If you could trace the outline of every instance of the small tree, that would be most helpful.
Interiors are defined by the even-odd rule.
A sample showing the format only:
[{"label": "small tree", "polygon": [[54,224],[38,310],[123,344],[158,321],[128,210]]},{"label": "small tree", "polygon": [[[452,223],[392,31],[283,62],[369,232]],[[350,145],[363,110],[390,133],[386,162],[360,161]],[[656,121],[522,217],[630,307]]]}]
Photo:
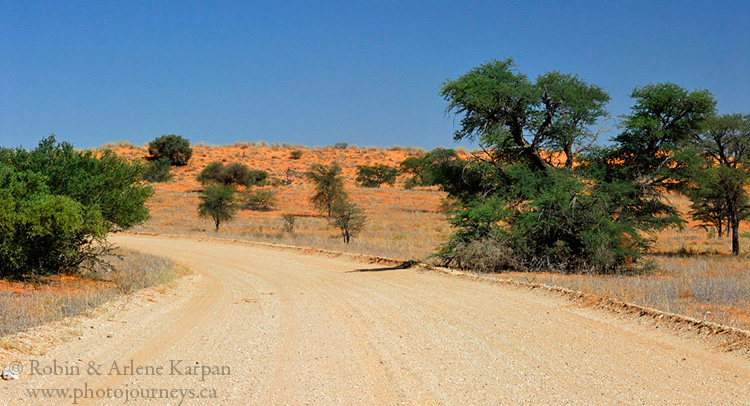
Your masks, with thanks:
[{"label": "small tree", "polygon": [[337,200],[333,206],[332,213],[329,220],[332,226],[339,228],[345,243],[349,244],[352,237],[356,236],[363,230],[366,223],[366,217],[363,210],[357,205],[346,200]]},{"label": "small tree", "polygon": [[698,220],[713,223],[721,236],[722,222],[726,221],[728,231],[732,233],[732,253],[739,256],[739,228],[740,222],[750,217],[750,199],[745,188],[750,182],[750,173],[747,168],[750,163],[750,115],[732,114],[731,115],[713,116],[707,119],[703,130],[694,134],[694,143],[699,153],[705,157],[705,162],[693,176],[694,187],[687,192],[693,203],[693,217]]},{"label": "small tree", "polygon": [[357,170],[358,174],[356,180],[362,187],[377,188],[384,184],[394,185],[398,171],[399,169],[382,164],[378,164],[373,166],[363,165],[358,165]]},{"label": "small tree", "polygon": [[206,187],[200,194],[199,198],[201,202],[198,207],[198,213],[200,218],[210,217],[215,223],[215,231],[218,232],[221,222],[230,221],[234,218],[238,208],[236,201],[236,191],[234,186],[230,185],[213,184]]},{"label": "small tree", "polygon": [[292,234],[294,231],[296,221],[296,217],[294,214],[290,213],[284,213],[282,214],[283,226],[283,230],[288,233]]},{"label": "small tree", "polygon": [[341,168],[336,162],[330,166],[319,164],[313,164],[305,176],[313,183],[315,189],[315,193],[310,199],[315,208],[320,211],[325,213],[330,218],[333,213],[334,205],[347,200],[347,194],[344,188],[343,180],[341,176]]},{"label": "small tree", "polygon": [[169,158],[171,165],[183,166],[187,164],[192,155],[193,151],[188,140],[178,135],[170,134],[168,135],[163,135],[150,142],[148,147],[149,155],[146,159],[153,160],[161,158]]}]

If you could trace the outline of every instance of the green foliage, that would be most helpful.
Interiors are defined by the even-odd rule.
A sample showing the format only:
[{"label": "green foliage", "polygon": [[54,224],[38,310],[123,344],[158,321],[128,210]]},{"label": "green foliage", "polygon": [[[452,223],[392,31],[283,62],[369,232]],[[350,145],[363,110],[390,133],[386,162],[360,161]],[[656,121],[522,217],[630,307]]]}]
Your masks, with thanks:
[{"label": "green foliage", "polygon": [[239,163],[232,163],[225,166],[222,162],[216,161],[206,166],[197,176],[197,180],[203,184],[215,182],[227,185],[240,185],[248,187],[263,184],[268,178],[268,172],[256,169],[249,169],[246,165]]},{"label": "green foliage", "polygon": [[155,160],[150,161],[144,172],[143,178],[147,181],[157,183],[166,182],[172,179],[171,168],[171,161],[167,158],[160,158]]},{"label": "green foliage", "polygon": [[297,160],[301,158],[303,154],[303,151],[299,150],[294,150],[290,152],[290,158],[293,159]]},{"label": "green foliage", "polygon": [[146,220],[149,214],[144,202],[154,193],[149,186],[142,183],[143,167],[132,165],[107,150],[99,156],[92,152],[77,152],[69,143],[58,143],[52,136],[41,141],[36,149],[30,151],[0,148],[0,256],[4,259],[0,265],[0,275],[17,277],[73,271],[85,262],[96,262],[107,249],[104,243],[107,233],[129,228]]},{"label": "green foliage", "polygon": [[149,143],[148,147],[149,155],[146,159],[155,160],[162,158],[169,158],[171,165],[183,166],[187,164],[192,155],[193,151],[188,140],[178,135],[171,134],[158,137]]},{"label": "green foliage", "polygon": [[45,177],[50,194],[67,196],[87,207],[97,206],[109,231],[123,230],[144,222],[148,217],[148,210],[144,203],[153,193],[152,187],[142,182],[144,167],[130,163],[108,150],[99,155],[90,151],[79,152],[74,150],[72,145],[65,142],[57,143],[53,135],[41,141],[38,147],[32,151],[4,149],[0,150],[0,161],[8,163],[20,171],[38,172]]},{"label": "green foliage", "polygon": [[272,210],[277,204],[277,200],[275,192],[261,189],[262,190],[249,191],[244,195],[245,206],[252,210],[261,211],[265,211]]},{"label": "green foliage", "polygon": [[382,164],[378,164],[373,166],[363,165],[357,165],[357,172],[358,174],[356,180],[363,187],[377,188],[384,184],[394,185],[399,169]]},{"label": "green foliage", "polygon": [[365,227],[367,219],[362,209],[357,205],[347,200],[337,200],[334,204],[329,221],[332,226],[337,227],[340,231],[345,243],[349,244],[352,238],[358,235]]},{"label": "green foliage", "polygon": [[541,148],[547,148],[549,152],[559,152],[566,155],[565,167],[571,168],[576,155],[590,144],[591,134],[588,127],[607,114],[604,107],[609,100],[609,95],[597,86],[588,84],[576,76],[552,71],[539,76],[534,83],[519,71],[511,58],[502,61],[492,60],[472,70],[455,80],[445,80],[440,93],[448,103],[447,110],[462,116],[461,127],[453,136],[457,140],[467,138],[478,141],[483,145],[491,146],[492,160],[524,161],[538,170],[546,170],[552,162],[540,155]]},{"label": "green foliage", "polygon": [[453,188],[459,185],[464,185],[463,179],[464,171],[467,165],[467,161],[459,157],[454,149],[437,148],[419,157],[410,157],[405,159],[400,165],[400,173],[412,176],[406,181],[405,188],[410,189],[416,186],[431,186],[438,185],[456,192]]},{"label": "green foliage", "polygon": [[616,147],[609,158],[618,162],[617,168],[610,164],[611,169],[617,169],[616,176],[636,182],[646,191],[673,190],[680,186],[678,180],[685,179],[694,154],[678,154],[698,134],[705,119],[714,112],[716,102],[708,91],[703,90],[689,91],[673,83],[649,84],[635,89],[631,96],[636,100],[631,112],[622,123],[624,131],[615,137]]},{"label": "green foliage", "polygon": [[233,185],[215,184],[211,184],[204,188],[200,193],[199,198],[201,202],[198,207],[198,213],[200,218],[211,218],[215,224],[215,231],[218,231],[221,223],[232,220],[236,214],[238,209],[238,205],[236,201],[236,190]]},{"label": "green foliage", "polygon": [[315,192],[310,199],[315,209],[326,214],[330,218],[334,209],[334,205],[348,200],[348,196],[344,188],[343,180],[341,176],[341,167],[336,163],[329,166],[316,163],[312,165],[310,169],[305,175],[313,184]]},{"label": "green foliage", "polygon": [[[561,272],[579,272],[589,270],[600,272],[614,272],[634,263],[645,241],[638,233],[634,223],[619,221],[615,213],[620,202],[616,190],[607,190],[599,185],[587,183],[567,171],[554,171],[545,176],[524,165],[516,164],[505,169],[505,175],[509,181],[508,188],[499,194],[471,199],[454,211],[451,220],[457,231],[438,253],[449,265],[474,268],[474,264],[481,263],[483,271],[500,271],[508,269],[527,270],[555,270]],[[477,246],[479,240],[485,247]]]},{"label": "green foliage", "polygon": [[750,199],[745,188],[750,182],[750,173],[747,168],[750,163],[750,115],[732,114],[731,115],[713,116],[707,119],[701,131],[695,134],[693,139],[697,153],[705,159],[702,163],[694,166],[691,178],[692,183],[686,194],[692,201],[692,217],[702,222],[704,226],[710,225],[715,227],[720,236],[725,227],[732,235],[732,250],[735,255],[739,255],[739,230],[740,222],[750,218]]},{"label": "green foliage", "polygon": [[[484,270],[499,270],[503,267],[526,270],[555,270],[561,272],[620,272],[633,268],[641,254],[649,245],[649,233],[682,223],[679,212],[661,196],[666,190],[683,190],[687,174],[696,164],[696,154],[684,149],[686,143],[700,131],[702,121],[713,111],[715,103],[707,91],[690,92],[672,84],[650,85],[634,90],[635,105],[614,145],[608,148],[589,147],[595,135],[586,129],[606,114],[604,107],[609,98],[599,87],[587,84],[576,76],[552,72],[541,75],[533,82],[518,71],[511,60],[488,62],[456,80],[444,83],[441,93],[448,102],[448,110],[462,116],[461,127],[455,134],[456,139],[470,138],[479,141],[483,149],[466,163],[454,158],[450,160],[461,165],[461,171],[442,172],[437,181],[459,204],[450,216],[456,231],[438,254],[446,263],[467,268],[479,263]],[[429,168],[439,165],[412,158],[402,164],[402,170],[421,176]],[[543,151],[565,155],[564,165],[553,162]],[[581,155],[584,165],[573,165]]]}]

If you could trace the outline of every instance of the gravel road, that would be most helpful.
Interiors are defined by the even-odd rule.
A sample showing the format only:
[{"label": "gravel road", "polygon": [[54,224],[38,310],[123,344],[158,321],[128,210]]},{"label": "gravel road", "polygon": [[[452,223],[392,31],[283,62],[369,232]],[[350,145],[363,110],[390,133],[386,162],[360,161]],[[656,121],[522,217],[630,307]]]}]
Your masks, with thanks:
[{"label": "gravel road", "polygon": [[[599,310],[583,308],[563,298],[519,288],[503,287],[439,274],[377,265],[227,241],[183,237],[118,235],[110,240],[121,246],[166,256],[190,267],[196,275],[184,278],[175,289],[150,301],[136,301],[126,309],[102,318],[85,319],[79,327],[81,336],[59,346],[46,355],[23,360],[20,380],[0,382],[0,404],[78,404],[197,405],[722,405],[750,405],[750,362],[741,356],[718,352],[699,342]],[[30,389],[67,389],[65,399],[43,399],[39,391],[33,400]]]}]

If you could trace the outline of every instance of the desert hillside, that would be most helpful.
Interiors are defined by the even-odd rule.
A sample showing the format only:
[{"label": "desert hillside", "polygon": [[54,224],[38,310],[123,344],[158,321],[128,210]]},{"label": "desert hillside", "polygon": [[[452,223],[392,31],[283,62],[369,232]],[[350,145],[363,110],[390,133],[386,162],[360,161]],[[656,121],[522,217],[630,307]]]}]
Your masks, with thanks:
[{"label": "desert hillside", "polygon": [[[227,237],[272,241],[373,254],[406,259],[424,259],[434,252],[434,248],[445,240],[450,232],[449,225],[439,206],[446,193],[433,189],[404,190],[404,177],[399,177],[394,187],[385,185],[380,188],[365,188],[357,186],[355,179],[358,165],[382,164],[395,167],[406,158],[423,153],[421,149],[395,147],[388,149],[270,147],[239,143],[237,145],[216,147],[196,146],[188,165],[171,169],[174,175],[168,183],[154,183],[156,193],[149,203],[152,219],[134,231],[187,234],[213,232],[211,221],[197,217],[198,193],[201,185],[196,179],[197,174],[210,162],[241,163],[252,169],[266,170],[272,178],[284,181],[288,179],[292,182],[287,185],[275,183],[261,188],[275,192],[277,199],[276,207],[268,211],[241,210],[236,219],[222,226],[219,235]],[[303,175],[313,163],[330,164],[337,161],[343,170],[346,189],[353,200],[364,208],[368,217],[367,229],[346,248],[339,238],[337,230],[330,228],[309,201],[313,188]],[[130,160],[143,159],[148,155],[146,147],[115,147],[114,152]],[[293,236],[283,233],[281,216],[285,213],[298,215]],[[299,159],[292,158],[292,151],[302,151]]]}]

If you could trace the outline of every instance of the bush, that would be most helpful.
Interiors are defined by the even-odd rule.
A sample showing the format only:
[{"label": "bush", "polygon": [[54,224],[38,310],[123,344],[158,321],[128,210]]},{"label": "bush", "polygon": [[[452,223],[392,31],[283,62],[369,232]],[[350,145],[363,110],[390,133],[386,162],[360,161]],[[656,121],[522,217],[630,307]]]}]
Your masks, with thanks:
[{"label": "bush", "polygon": [[31,151],[0,148],[0,259],[0,277],[51,274],[76,270],[84,261],[95,262],[108,250],[104,243],[107,233],[129,228],[146,220],[149,212],[144,202],[154,193],[150,187],[142,183],[144,167],[131,164],[107,150],[98,157],[92,152],[77,152],[69,143],[58,143],[53,136],[41,141],[38,147]]},{"label": "bush", "polygon": [[214,182],[226,185],[234,184],[249,187],[263,184],[268,178],[268,172],[256,169],[249,169],[246,165],[239,163],[232,163],[225,166],[222,162],[216,161],[206,166],[199,174],[196,179],[203,184]]},{"label": "bush", "polygon": [[144,180],[151,182],[166,182],[172,179],[171,168],[171,164],[169,158],[159,158],[159,159],[150,161],[146,168],[143,176]]},{"label": "bush", "polygon": [[290,158],[293,159],[297,160],[300,159],[303,154],[304,153],[300,150],[292,150],[290,154]]},{"label": "bush", "polygon": [[282,213],[283,227],[283,231],[290,233],[290,234],[294,232],[296,217],[294,214],[288,213],[284,213],[283,215]]},{"label": "bush", "polygon": [[148,148],[149,153],[148,160],[156,160],[161,158],[165,158],[169,159],[171,165],[180,166],[188,165],[187,164],[192,155],[193,151],[188,140],[178,135],[171,134],[167,135],[163,135],[150,142]]},{"label": "bush", "polygon": [[244,200],[247,208],[251,210],[263,211],[267,211],[273,209],[277,203],[277,199],[274,192],[265,190],[259,190],[255,191],[246,193]]},{"label": "bush", "polygon": [[456,151],[451,149],[437,148],[419,157],[410,157],[401,162],[399,171],[403,174],[412,176],[405,181],[405,188],[410,189],[417,186],[429,186],[440,185],[447,191],[455,185],[461,183],[463,171],[468,162],[458,157]]},{"label": "bush", "polygon": [[329,220],[331,225],[339,228],[345,243],[349,244],[352,237],[356,236],[363,230],[366,223],[366,217],[363,210],[357,205],[346,200],[339,200],[334,204],[332,213]]},{"label": "bush", "polygon": [[358,174],[356,179],[359,184],[364,187],[376,188],[381,186],[384,183],[392,186],[395,182],[398,173],[398,169],[382,164],[378,164],[373,166],[361,165],[356,166]]},{"label": "bush", "polygon": [[[472,263],[477,262],[485,272],[512,269],[537,271],[541,270],[567,273],[590,271],[602,273],[614,273],[620,271],[631,271],[646,242],[632,223],[622,222],[609,214],[616,212],[623,202],[620,196],[627,195],[625,189],[611,189],[602,185],[588,183],[569,173],[564,172],[541,175],[521,165],[505,168],[508,183],[503,193],[465,201],[453,211],[451,221],[458,230],[442,248],[438,255],[448,264],[463,267],[473,267]],[[490,265],[498,267],[492,270]]]}]

